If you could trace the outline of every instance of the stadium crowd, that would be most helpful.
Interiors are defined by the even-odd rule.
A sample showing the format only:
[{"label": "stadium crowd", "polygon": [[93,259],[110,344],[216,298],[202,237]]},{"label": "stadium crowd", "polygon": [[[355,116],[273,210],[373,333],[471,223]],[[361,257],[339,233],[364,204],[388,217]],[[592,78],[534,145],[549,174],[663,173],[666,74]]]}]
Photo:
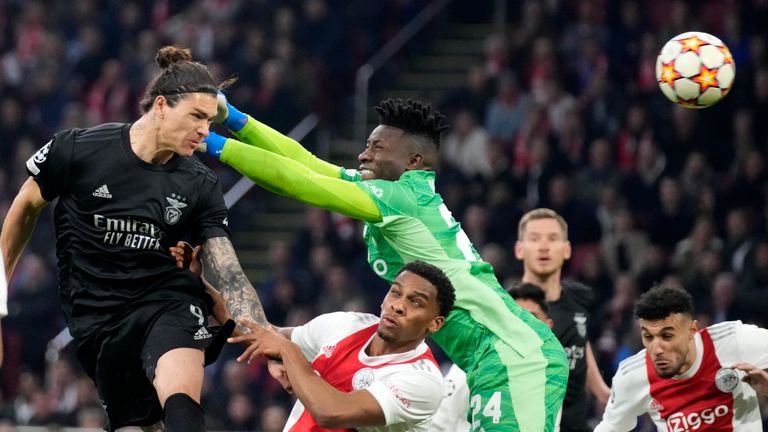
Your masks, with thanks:
[{"label": "stadium crowd", "polygon": [[[517,223],[523,212],[540,206],[554,209],[568,221],[574,252],[565,273],[595,290],[590,333],[600,369],[609,382],[621,360],[642,348],[631,310],[636,297],[657,283],[680,285],[693,294],[701,327],[733,318],[768,326],[768,122],[768,1],[763,0],[683,1],[511,1],[505,30],[489,35],[475,65],[468,69],[466,83],[433,102],[448,115],[454,127],[444,139],[438,189],[485,260],[491,262],[505,286],[519,280],[523,270],[513,254]],[[228,97],[244,111],[283,132],[314,111],[331,130],[342,129],[351,120],[344,117],[355,69],[421,8],[427,1],[346,2],[330,0],[271,2],[262,0],[128,1],[77,0],[72,2],[0,1],[0,218],[4,218],[13,195],[27,176],[24,162],[58,130],[132,118],[147,77],[155,71],[154,52],[166,42],[189,47],[221,77],[235,75],[239,79]],[[0,373],[0,415],[8,424],[99,427],[104,420],[94,389],[66,349],[58,360],[46,361],[46,343],[64,327],[58,304],[52,229],[37,229],[9,287],[9,316],[2,321],[6,361]],[[308,207],[305,224],[292,243],[275,242],[270,249],[271,274],[258,289],[269,321],[277,325],[298,325],[318,314],[341,310],[376,311],[385,285],[368,269],[357,223]],[[718,35],[732,51],[738,73],[731,94],[717,106],[699,111],[676,107],[660,94],[654,76],[656,55],[666,39],[693,28]],[[292,400],[259,364],[243,365],[233,360],[239,350],[231,348],[207,372],[203,401],[210,430],[281,430]],[[462,5],[451,5],[452,21],[462,16]],[[39,224],[52,225],[49,209]],[[223,174],[229,169],[210,164]]]}]

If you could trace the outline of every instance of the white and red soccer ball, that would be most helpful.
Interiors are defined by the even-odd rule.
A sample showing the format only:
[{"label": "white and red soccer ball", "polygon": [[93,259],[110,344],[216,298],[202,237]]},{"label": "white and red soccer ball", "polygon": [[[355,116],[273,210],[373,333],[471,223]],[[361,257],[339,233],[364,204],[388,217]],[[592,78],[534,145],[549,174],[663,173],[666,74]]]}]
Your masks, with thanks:
[{"label": "white and red soccer ball", "polygon": [[663,46],[657,59],[656,66],[656,79],[661,90],[668,99],[687,108],[705,108],[718,102],[729,92],[733,84],[735,76],[735,66],[733,58],[727,46],[719,38],[703,32],[687,32],[674,37]]}]

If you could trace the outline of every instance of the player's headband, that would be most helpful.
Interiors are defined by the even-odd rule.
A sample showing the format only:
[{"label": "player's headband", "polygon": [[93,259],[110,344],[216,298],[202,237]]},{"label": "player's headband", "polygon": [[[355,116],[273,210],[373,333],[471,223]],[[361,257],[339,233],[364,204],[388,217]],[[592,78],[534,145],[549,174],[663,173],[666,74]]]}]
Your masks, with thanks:
[{"label": "player's headband", "polygon": [[159,95],[168,96],[189,93],[206,93],[214,95],[218,95],[218,89],[212,86],[202,86],[200,87],[191,89],[183,87],[175,90],[163,91],[157,91],[153,92],[154,96],[161,96]]}]

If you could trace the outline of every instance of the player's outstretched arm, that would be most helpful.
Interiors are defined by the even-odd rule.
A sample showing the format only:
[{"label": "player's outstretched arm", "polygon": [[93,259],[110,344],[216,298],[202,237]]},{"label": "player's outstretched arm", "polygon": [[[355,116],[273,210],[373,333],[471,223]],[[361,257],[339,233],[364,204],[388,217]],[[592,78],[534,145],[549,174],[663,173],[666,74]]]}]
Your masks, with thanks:
[{"label": "player's outstretched arm", "polygon": [[[215,237],[207,240],[203,245],[202,260],[206,277],[209,282],[219,290],[233,319],[238,320],[245,319],[263,326],[268,324],[261,302],[255,289],[245,275],[239,263],[230,240],[225,237]],[[238,329],[242,332],[246,328],[242,326]]]},{"label": "player's outstretched arm", "polygon": [[296,161],[313,171],[319,174],[331,177],[339,177],[341,171],[340,167],[318,158],[293,139],[258,121],[229,104],[225,96],[219,92],[218,101],[218,113],[214,121],[221,123],[229,129],[239,141],[277,154]]},{"label": "player's outstretched arm", "polygon": [[[262,328],[252,324],[240,322],[252,331],[251,348],[255,353],[273,358],[281,358],[294,392],[321,427],[334,429],[347,428],[357,428],[365,426],[384,425],[386,421],[383,409],[375,397],[368,390],[357,390],[347,393],[336,389],[317,374],[298,346],[272,328]],[[235,344],[245,337],[229,338]],[[242,361],[250,357],[244,353],[238,360]]]},{"label": "player's outstretched arm", "polygon": [[287,196],[324,209],[340,213],[352,218],[372,222],[382,221],[381,212],[369,195],[352,182],[320,174],[293,160],[259,148],[250,146],[233,139],[226,139],[212,132],[206,140],[209,141],[209,153],[212,142],[222,150],[217,154],[220,160],[228,164],[263,188],[280,195]]}]

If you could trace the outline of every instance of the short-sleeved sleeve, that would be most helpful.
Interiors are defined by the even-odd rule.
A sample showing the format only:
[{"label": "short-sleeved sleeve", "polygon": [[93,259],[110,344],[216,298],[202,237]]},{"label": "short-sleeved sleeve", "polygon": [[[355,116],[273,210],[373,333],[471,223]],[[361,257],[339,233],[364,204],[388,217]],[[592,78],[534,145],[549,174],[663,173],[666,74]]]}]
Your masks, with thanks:
[{"label": "short-sleeved sleeve", "polygon": [[[649,387],[644,362],[630,361],[636,357],[632,357],[623,362],[613,379],[610,396],[601,421],[593,431],[598,432],[623,432],[633,430],[637,423],[637,417],[645,413],[648,396]],[[634,370],[627,370],[630,363]]]},{"label": "short-sleeved sleeve", "polygon": [[201,199],[196,220],[197,227],[194,231],[195,239],[193,239],[196,244],[202,244],[209,239],[219,237],[229,237],[230,235],[228,224],[228,211],[224,199],[220,182],[217,177],[215,182]]},{"label": "short-sleeved sleeve", "polygon": [[409,214],[413,208],[417,205],[409,188],[397,182],[385,180],[368,180],[358,182],[357,185],[364,191],[368,193],[384,217],[396,215]]},{"label": "short-sleeved sleeve", "polygon": [[38,184],[43,198],[47,201],[51,201],[66,192],[68,188],[75,140],[75,130],[69,130],[58,133],[26,161],[26,168],[29,174]]},{"label": "short-sleeved sleeve", "polygon": [[413,372],[402,372],[391,375],[381,381],[376,381],[366,388],[374,397],[380,405],[384,414],[386,425],[401,423],[417,423],[425,420],[432,416],[439,405],[442,397],[442,386],[441,379],[426,372],[419,373],[415,368]]},{"label": "short-sleeved sleeve", "polygon": [[454,363],[446,374],[443,380],[443,397],[434,417],[430,428],[430,432],[451,432],[459,430],[469,430],[470,426],[467,420],[467,413],[469,409],[469,391],[466,379],[466,374],[458,367]]},{"label": "short-sleeved sleeve", "polygon": [[739,338],[740,353],[742,360],[763,369],[768,369],[768,330],[754,325],[745,324],[740,327]]}]

